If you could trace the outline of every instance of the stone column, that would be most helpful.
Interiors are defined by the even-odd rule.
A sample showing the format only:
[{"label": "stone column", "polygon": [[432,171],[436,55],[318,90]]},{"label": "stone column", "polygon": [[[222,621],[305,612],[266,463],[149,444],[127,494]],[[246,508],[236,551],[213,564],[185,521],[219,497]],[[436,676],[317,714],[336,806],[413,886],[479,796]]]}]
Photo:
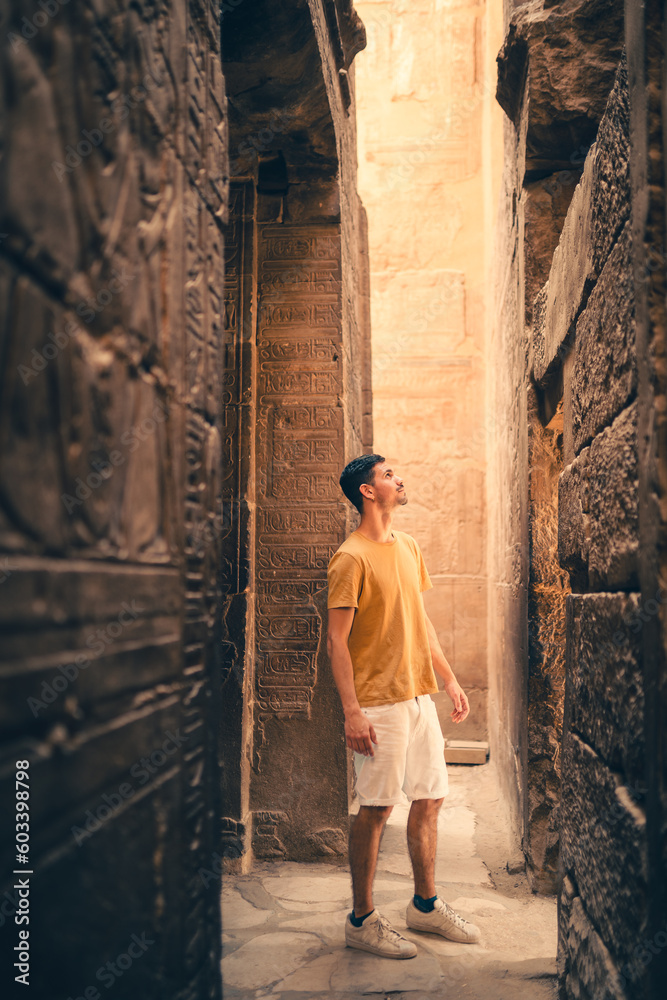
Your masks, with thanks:
[{"label": "stone column", "polygon": [[254,627],[254,598],[255,578],[254,545],[255,506],[254,501],[254,431],[256,411],[255,276],[255,195],[253,181],[239,181],[230,186],[230,218],[225,240],[225,349],[223,369],[223,410],[222,459],[223,531],[222,567],[224,607],[222,645],[223,664],[222,687],[222,717],[224,721],[219,730],[222,792],[224,806],[223,825],[223,856],[229,859],[245,858],[241,866],[249,864],[249,765],[247,749],[251,735],[254,647],[251,638]]},{"label": "stone column", "polygon": [[298,225],[268,225],[259,226],[258,250],[259,312],[258,347],[257,474],[257,631],[252,798],[254,813],[254,852],[261,856],[279,856],[286,853],[310,856],[344,852],[347,817],[346,758],[339,707],[323,646],[323,617],[326,607],[326,566],[345,534],[345,517],[336,480],[344,462],[344,409],[342,405],[341,256],[340,227],[336,224]]}]

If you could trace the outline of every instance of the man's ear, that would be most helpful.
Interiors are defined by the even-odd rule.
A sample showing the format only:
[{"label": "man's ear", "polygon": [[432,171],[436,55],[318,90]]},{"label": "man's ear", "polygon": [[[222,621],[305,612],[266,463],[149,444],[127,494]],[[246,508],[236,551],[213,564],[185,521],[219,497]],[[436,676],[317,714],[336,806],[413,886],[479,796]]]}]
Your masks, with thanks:
[{"label": "man's ear", "polygon": [[360,492],[362,496],[371,501],[373,501],[373,497],[372,488],[369,484],[362,483],[359,487]]}]

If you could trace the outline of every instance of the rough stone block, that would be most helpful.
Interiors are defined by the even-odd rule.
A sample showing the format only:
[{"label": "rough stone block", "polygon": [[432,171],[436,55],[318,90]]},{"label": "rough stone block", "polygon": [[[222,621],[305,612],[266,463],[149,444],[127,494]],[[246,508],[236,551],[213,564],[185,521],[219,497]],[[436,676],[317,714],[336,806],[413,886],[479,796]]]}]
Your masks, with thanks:
[{"label": "rough stone block", "polygon": [[637,405],[633,404],[621,413],[610,427],[596,437],[591,444],[588,462],[590,490],[590,530],[589,575],[591,588],[596,590],[637,587],[638,523],[637,498]]},{"label": "rough stone block", "polygon": [[592,210],[593,260],[597,272],[601,273],[610,251],[630,215],[631,201],[630,173],[629,100],[626,56],[624,52],[619,62],[614,82],[598,132],[595,147],[595,181]]},{"label": "rough stone block", "polygon": [[[581,167],[573,165],[572,170],[560,171],[540,180],[525,184],[522,199],[524,215],[524,259],[526,323],[531,323],[534,298],[547,281],[555,248],[558,244],[564,221],[576,186],[581,176]],[[585,159],[581,154],[580,163]]]},{"label": "rough stone block", "polygon": [[347,853],[347,837],[343,830],[339,828],[325,828],[325,829],[314,831],[308,838],[313,851],[318,856],[326,857],[337,856],[345,856]]},{"label": "rough stone block", "polygon": [[[521,108],[520,96],[525,78],[525,101],[528,105],[526,148],[527,163],[562,160],[564,152],[591,141],[604,109],[624,41],[623,4],[618,0],[574,0],[568,4],[528,3],[515,5],[505,41],[498,57],[497,100],[515,124]],[[601,22],[605,27],[604,33],[599,32]]]},{"label": "rough stone block", "polygon": [[594,173],[594,146],[586,159],[581,179],[575,189],[557,247],[553,256],[544,308],[540,313],[540,322],[535,323],[533,333],[534,375],[537,383],[546,383],[567,352],[569,339],[573,332],[576,319],[597,277],[593,257],[592,222],[592,194],[595,182]]},{"label": "rough stone block", "polygon": [[449,739],[446,741],[445,754],[445,759],[447,763],[471,764],[485,764],[489,756],[489,742],[481,741],[457,740]]},{"label": "rough stone block", "polygon": [[595,750],[611,769],[622,774],[627,784],[635,789],[639,799],[644,777],[644,697],[641,664],[641,631],[643,624],[639,613],[639,594],[591,594],[569,596],[573,606],[573,632],[570,643],[568,673],[571,689],[571,725]]},{"label": "rough stone block", "polygon": [[602,270],[610,252],[628,218],[630,206],[627,74],[623,60],[619,66],[595,143],[589,148],[580,182],[575,189],[551,266],[545,307],[533,331],[534,374],[538,383],[546,383],[567,352],[577,318]]},{"label": "rough stone block", "polygon": [[547,306],[549,295],[549,284],[548,279],[534,298],[532,309],[532,327],[531,346],[533,371],[537,379],[537,372],[545,372],[548,366],[546,360],[545,325],[547,313]]},{"label": "rough stone block", "polygon": [[562,796],[560,810],[561,846],[564,870],[571,873],[587,912],[619,967],[631,960],[646,913],[646,869],[645,818],[629,788],[622,784],[596,753],[572,731],[564,739]]},{"label": "rough stone block", "polygon": [[562,879],[558,901],[558,936],[557,959],[557,973],[559,979],[562,983],[569,967],[569,957],[567,941],[573,901],[578,894],[576,887],[571,877],[566,872]]},{"label": "rough stone block", "polygon": [[623,990],[623,982],[608,950],[589,919],[580,897],[576,896],[572,901],[569,919],[564,929],[565,946],[564,963],[567,969],[564,980],[565,989],[568,1000],[584,1000],[589,997],[594,997],[598,1000],[626,1000],[626,995]]},{"label": "rough stone block", "polygon": [[558,501],[558,556],[560,565],[571,573],[575,579],[587,576],[590,527],[589,520],[589,487],[587,475],[587,467],[589,452],[587,447],[559,476]]},{"label": "rough stone block", "polygon": [[572,420],[575,451],[579,451],[619,413],[636,392],[637,380],[635,353],[634,295],[632,274],[630,222],[626,222],[621,235],[608,258],[598,281],[577,323],[574,347],[572,382]]}]

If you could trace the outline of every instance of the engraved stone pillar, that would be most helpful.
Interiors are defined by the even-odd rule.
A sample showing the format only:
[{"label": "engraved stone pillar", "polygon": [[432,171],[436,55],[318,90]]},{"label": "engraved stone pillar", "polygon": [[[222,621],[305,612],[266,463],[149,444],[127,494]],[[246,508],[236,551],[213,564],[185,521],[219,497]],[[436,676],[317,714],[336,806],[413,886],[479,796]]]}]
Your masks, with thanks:
[{"label": "engraved stone pillar", "polygon": [[315,857],[344,851],[347,816],[346,758],[338,702],[323,646],[323,617],[326,613],[326,566],[346,534],[337,480],[344,461],[344,409],[342,404],[341,241],[339,225],[260,225],[258,237],[258,283],[257,536],[257,595],[254,754],[251,796],[255,817],[253,847],[257,856]]},{"label": "engraved stone pillar", "polygon": [[224,723],[220,729],[220,755],[223,802],[223,856],[227,859],[243,859],[242,866],[250,861],[248,821],[249,766],[246,748],[251,722],[254,648],[251,640],[254,626],[254,448],[255,388],[254,227],[255,189],[251,181],[231,185],[230,219],[225,238],[225,349],[223,379],[223,583],[224,603],[222,713]]}]

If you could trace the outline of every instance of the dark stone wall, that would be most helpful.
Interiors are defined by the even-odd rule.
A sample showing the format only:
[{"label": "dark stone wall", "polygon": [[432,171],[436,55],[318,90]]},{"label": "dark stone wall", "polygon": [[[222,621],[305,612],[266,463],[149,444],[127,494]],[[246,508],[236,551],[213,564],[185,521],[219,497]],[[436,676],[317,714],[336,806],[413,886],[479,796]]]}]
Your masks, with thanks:
[{"label": "dark stone wall", "polygon": [[646,936],[636,941],[630,975],[650,1000],[662,996],[667,975],[667,729],[666,606],[667,562],[664,497],[667,465],[666,400],[666,293],[665,119],[666,115],[665,11],[664,4],[650,0],[645,5],[626,4],[626,35],[630,116],[633,281],[635,288],[635,322],[637,377],[638,574],[640,593],[639,622],[632,623],[639,636],[644,697],[646,878],[649,889],[646,912]]},{"label": "dark stone wall", "polygon": [[[496,665],[489,725],[535,889],[559,885],[559,990],[564,1000],[662,997],[667,971],[666,794],[665,547],[665,331],[665,114],[664,4],[570,0],[557,4],[505,4],[507,35],[498,59],[498,99],[505,111],[505,173],[499,216],[496,291],[498,321],[490,343],[496,383],[489,477],[500,500],[493,550],[498,588]],[[508,550],[518,552],[513,581],[501,574]],[[507,600],[513,589],[527,588],[528,606]],[[528,445],[521,443],[524,414],[528,424]],[[519,640],[526,627],[527,650]]]},{"label": "dark stone wall", "polygon": [[[635,344],[635,290],[631,254],[631,209],[628,80],[625,54],[621,60],[595,144],[591,148],[561,236],[562,256],[555,255],[536,336],[546,345],[541,368],[548,373],[553,347],[563,355],[565,468],[560,481],[559,556],[570,572],[574,593],[568,598],[566,700],[562,755],[562,797],[560,813],[563,882],[559,911],[559,973],[563,996],[644,996],[644,987],[634,954],[647,930],[646,786],[644,720],[644,688],[639,640],[641,599],[638,593],[638,532],[637,374]],[[562,271],[569,267],[570,227],[579,227],[577,251],[583,280],[574,286],[580,293],[563,311],[551,289],[563,287]]]},{"label": "dark stone wall", "polygon": [[[1,4],[2,42],[0,197],[0,309],[2,313],[2,389],[0,395],[0,545],[2,556],[2,844],[3,940],[14,938],[13,762],[29,760],[31,820],[30,885],[31,996],[56,999],[113,987],[115,997],[219,997],[219,880],[213,860],[219,847],[220,802],[216,736],[219,701],[223,237],[227,189],[225,99],[221,72],[218,5],[208,2],[28,4],[17,0]],[[3,949],[2,982],[13,980],[9,947]],[[123,954],[119,973],[102,968]]]},{"label": "dark stone wall", "polygon": [[[583,294],[588,295],[594,262],[582,255],[581,181],[588,152],[598,132],[623,46],[623,6],[620,0],[569,0],[565,3],[505,4],[506,37],[498,57],[497,98],[504,110],[504,172],[500,198],[494,273],[495,322],[488,341],[491,377],[488,496],[491,511],[489,543],[490,600],[489,639],[490,674],[489,725],[492,747],[511,812],[515,842],[522,844],[533,888],[553,893],[558,881],[558,805],[561,777],[561,744],[564,692],[565,599],[570,585],[558,562],[558,476],[570,460],[571,428],[565,425],[567,350]],[[597,214],[585,224],[599,230],[600,252],[608,253],[619,231],[608,225],[617,186],[627,174],[627,153],[611,164],[612,172],[601,185]]]},{"label": "dark stone wall", "polygon": [[[562,408],[563,462],[558,491],[558,558],[569,574],[572,592],[566,599],[565,699],[561,753],[561,802],[556,814],[560,833],[559,978],[562,997],[657,998],[667,936],[664,920],[664,856],[661,729],[664,670],[659,630],[663,612],[655,486],[659,477],[659,454],[654,432],[657,378],[662,366],[654,349],[664,335],[664,169],[661,120],[655,109],[651,131],[651,99],[660,74],[657,38],[663,27],[663,12],[652,6],[640,27],[636,9],[623,35],[627,41],[594,143],[589,149],[554,252],[547,281],[535,299],[532,312],[532,372],[546,417]],[[656,163],[650,195],[646,172]]]}]

